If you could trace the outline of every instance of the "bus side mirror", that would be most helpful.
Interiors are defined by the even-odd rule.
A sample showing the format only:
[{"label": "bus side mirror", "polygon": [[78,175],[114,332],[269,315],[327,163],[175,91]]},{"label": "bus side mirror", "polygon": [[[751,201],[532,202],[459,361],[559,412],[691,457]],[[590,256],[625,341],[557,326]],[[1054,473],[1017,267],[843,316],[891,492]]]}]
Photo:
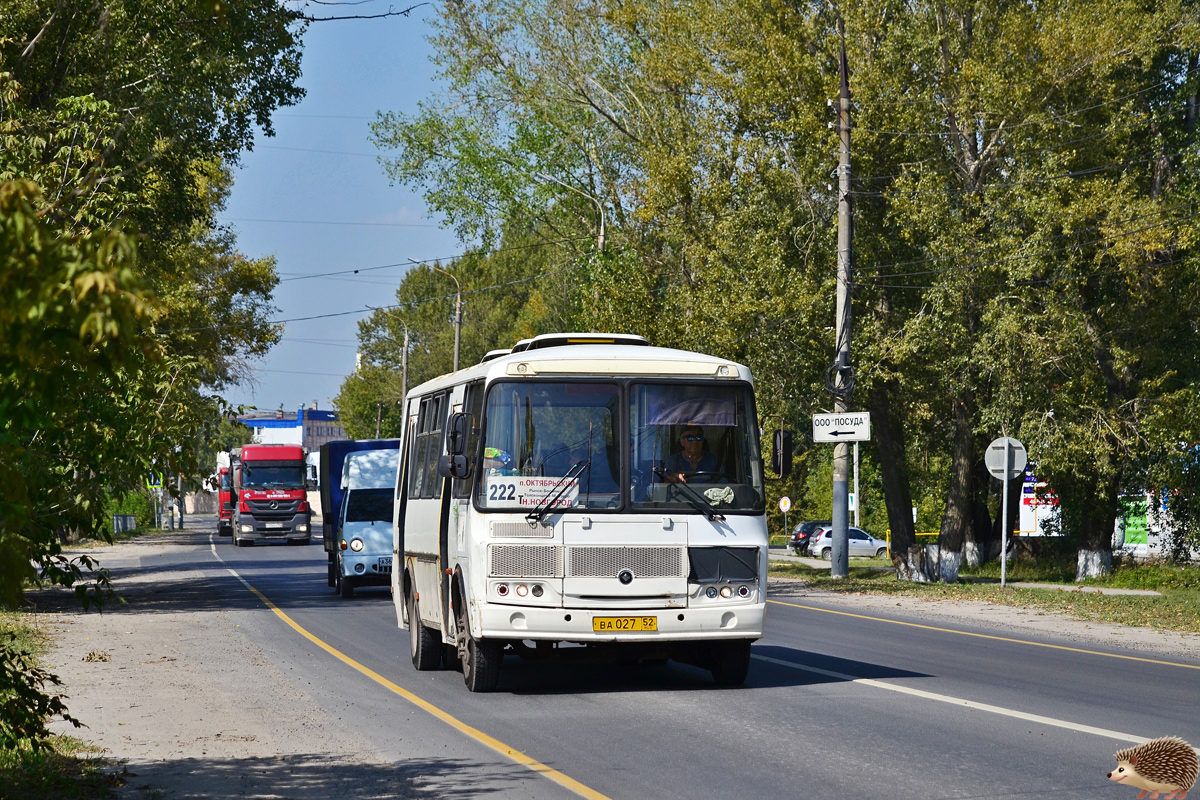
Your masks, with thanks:
[{"label": "bus side mirror", "polygon": [[447,449],[450,456],[463,456],[466,452],[468,436],[471,428],[472,415],[464,413],[453,413],[449,419]]},{"label": "bus side mirror", "polygon": [[439,457],[437,468],[439,476],[459,479],[466,478],[469,474],[469,463],[465,455],[444,455]]},{"label": "bus side mirror", "polygon": [[786,478],[791,472],[793,456],[792,431],[788,430],[776,430],[773,435],[772,458],[772,469],[782,478]]}]

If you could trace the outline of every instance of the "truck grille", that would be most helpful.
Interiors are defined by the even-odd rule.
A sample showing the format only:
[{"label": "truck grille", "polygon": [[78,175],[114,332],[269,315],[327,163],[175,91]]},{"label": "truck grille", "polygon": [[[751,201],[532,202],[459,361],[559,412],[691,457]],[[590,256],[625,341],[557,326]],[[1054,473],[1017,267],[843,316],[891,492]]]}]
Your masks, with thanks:
[{"label": "truck grille", "polygon": [[489,575],[493,577],[508,577],[549,578],[561,576],[560,547],[545,545],[491,545],[489,549]]},{"label": "truck grille", "polygon": [[[301,499],[279,499],[277,500],[247,500],[246,502],[254,518],[260,520],[290,520],[297,512]],[[272,508],[273,503],[276,507]]]},{"label": "truck grille", "polygon": [[683,547],[629,547],[595,546],[569,548],[567,562],[567,577],[614,577],[624,570],[628,570],[638,577],[682,577],[687,575]]}]

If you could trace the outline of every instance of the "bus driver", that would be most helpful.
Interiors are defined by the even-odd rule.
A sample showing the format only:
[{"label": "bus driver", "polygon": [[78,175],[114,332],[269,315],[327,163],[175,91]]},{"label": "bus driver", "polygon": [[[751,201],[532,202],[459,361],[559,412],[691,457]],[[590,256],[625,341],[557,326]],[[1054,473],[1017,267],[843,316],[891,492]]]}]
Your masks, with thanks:
[{"label": "bus driver", "polygon": [[668,458],[666,465],[666,480],[673,483],[687,483],[688,475],[700,477],[700,482],[714,482],[721,477],[717,457],[707,449],[703,429],[695,425],[687,425],[681,431],[678,440],[682,449]]}]

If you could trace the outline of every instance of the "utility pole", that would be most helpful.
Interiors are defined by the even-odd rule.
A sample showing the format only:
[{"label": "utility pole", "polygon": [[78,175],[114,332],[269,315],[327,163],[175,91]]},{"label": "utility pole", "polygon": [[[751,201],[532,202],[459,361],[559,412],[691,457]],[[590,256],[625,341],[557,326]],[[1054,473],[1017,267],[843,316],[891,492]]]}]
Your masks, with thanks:
[{"label": "utility pole", "polygon": [[462,314],[461,287],[457,278],[451,273],[438,267],[430,265],[432,269],[447,275],[455,281],[456,287],[456,301],[454,327],[454,344],[453,371],[457,372],[459,368],[460,340]]},{"label": "utility pole", "polygon": [[[404,341],[402,353],[402,382],[401,403],[403,403],[407,393],[408,369],[408,353],[410,344],[408,326],[404,324]],[[403,413],[401,416],[403,421],[404,416]]]},{"label": "utility pole", "polygon": [[375,438],[379,439],[381,435],[381,426],[383,402],[377,402],[377,420]]},{"label": "utility pole", "polygon": [[[840,143],[838,170],[838,233],[836,307],[836,340],[832,387],[835,414],[849,412],[849,398],[854,386],[850,357],[851,331],[850,283],[852,272],[852,247],[853,223],[851,203],[850,96],[845,42],[844,23],[839,12],[837,21],[840,39],[838,125]],[[850,443],[841,441],[834,446],[833,479],[831,577],[844,578],[848,576],[848,481],[850,469]]]}]

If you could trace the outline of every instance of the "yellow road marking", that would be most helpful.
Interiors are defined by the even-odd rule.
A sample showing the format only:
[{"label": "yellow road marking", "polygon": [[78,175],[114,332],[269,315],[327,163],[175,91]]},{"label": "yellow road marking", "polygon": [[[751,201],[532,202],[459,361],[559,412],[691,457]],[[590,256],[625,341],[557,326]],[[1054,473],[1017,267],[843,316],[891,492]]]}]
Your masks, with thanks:
[{"label": "yellow road marking", "polygon": [[961,635],[1029,645],[1034,646],[1115,658],[1192,669],[1200,669],[1200,666],[1134,656],[1101,652],[1082,648],[1078,648],[1007,637],[963,631],[860,614],[774,600],[767,601],[779,605],[828,613],[893,624]]},{"label": "yellow road marking", "polygon": [[463,722],[349,657],[309,632],[289,617],[262,593],[233,570],[225,567],[234,576],[290,627],[326,652],[445,723],[501,754],[589,800],[611,800],[607,796],[509,746],[489,735]]}]

